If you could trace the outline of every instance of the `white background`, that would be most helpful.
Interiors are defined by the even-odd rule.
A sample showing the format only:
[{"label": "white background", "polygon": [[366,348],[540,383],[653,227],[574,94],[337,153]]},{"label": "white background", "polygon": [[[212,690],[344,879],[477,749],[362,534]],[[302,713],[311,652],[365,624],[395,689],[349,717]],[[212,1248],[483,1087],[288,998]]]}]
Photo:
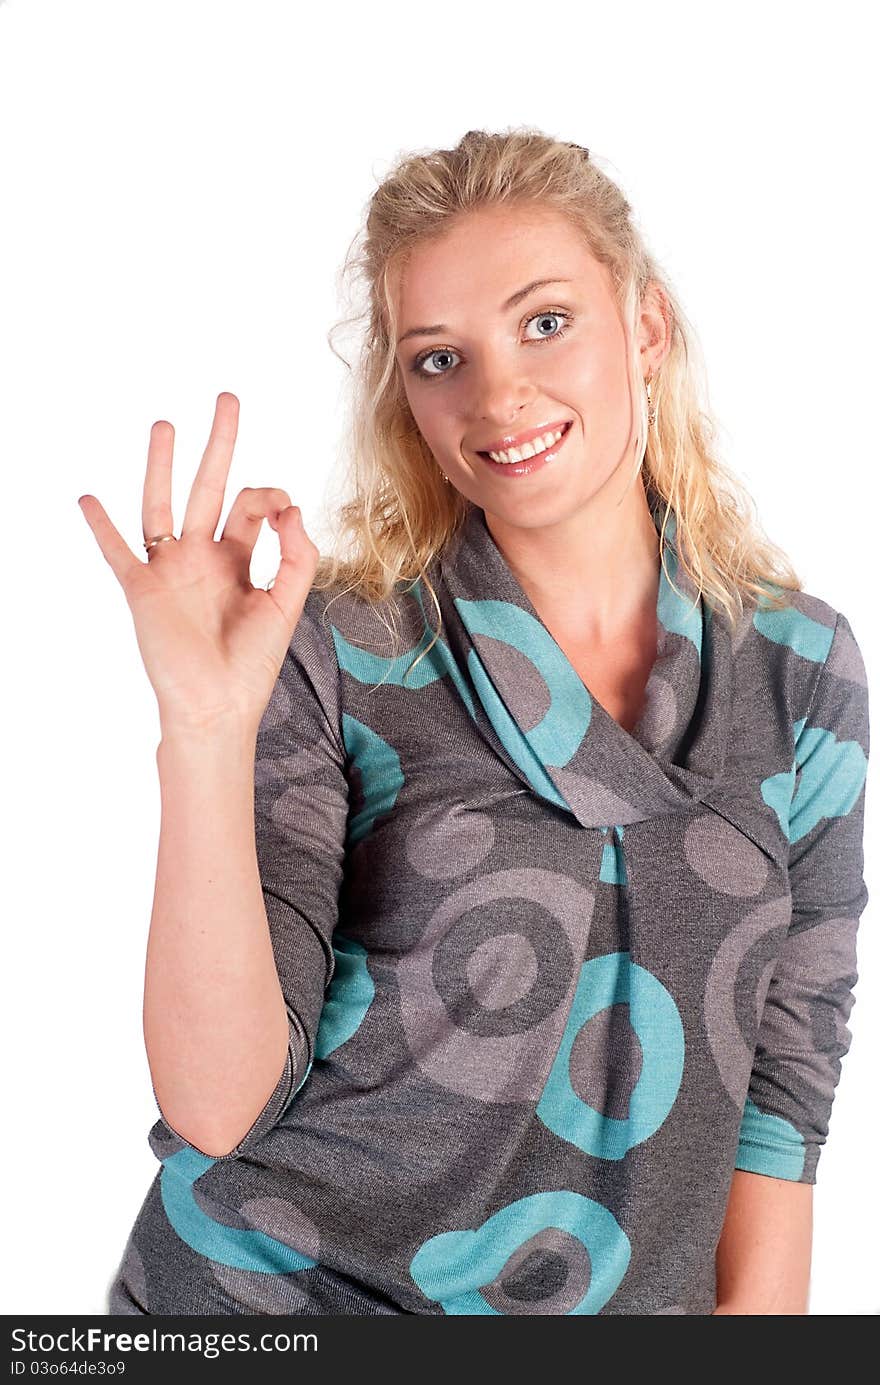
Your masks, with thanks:
[{"label": "white background", "polygon": [[[628,193],[651,248],[668,270],[703,344],[723,455],[748,483],[767,533],[788,552],[807,589],[847,614],[866,657],[870,685],[880,687],[880,648],[868,586],[876,584],[876,330],[878,319],[874,50],[866,4],[707,4],[417,3],[303,7],[271,2],[5,0],[0,5],[0,386],[5,632],[5,869],[2,1312],[97,1313],[156,1165],[145,1136],[156,1115],[141,1031],[142,980],[158,838],[157,717],[125,600],[76,503],[80,493],[96,493],[136,552],[140,543],[140,497],[150,424],[163,417],[176,425],[175,519],[178,525],[221,389],[241,399],[240,433],[226,503],[246,484],[287,488],[319,544],[318,510],[345,435],[339,401],[344,371],[326,340],[344,310],[336,277],[371,192],[400,151],[453,145],[468,128],[529,124],[589,147]],[[879,1312],[876,1091],[880,982],[876,904],[864,914],[853,1035],[816,1184],[812,1314],[870,1314]],[[251,574],[263,586],[277,565],[277,539],[265,527]],[[877,878],[874,766],[868,786],[868,886]]]}]

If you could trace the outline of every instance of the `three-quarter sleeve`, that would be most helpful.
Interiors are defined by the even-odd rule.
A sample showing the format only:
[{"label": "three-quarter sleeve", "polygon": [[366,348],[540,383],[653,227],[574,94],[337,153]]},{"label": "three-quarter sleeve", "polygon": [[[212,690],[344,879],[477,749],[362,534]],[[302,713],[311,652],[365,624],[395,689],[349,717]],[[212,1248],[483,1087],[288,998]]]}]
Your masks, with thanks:
[{"label": "three-quarter sleeve", "polygon": [[869,897],[864,878],[863,832],[869,736],[868,692],[864,661],[846,617],[838,613],[827,658],[820,669],[807,714],[794,725],[795,747],[788,826],[789,846],[788,871],[792,902],[791,921],[766,995],[734,1167],[792,1181],[815,1183],[820,1150],[827,1137],[832,1103],[851,1035],[848,1025],[857,979],[856,929]]},{"label": "three-quarter sleeve", "polygon": [[[276,966],[288,1014],[288,1045],[285,1067],[276,1086],[252,1126],[232,1151],[210,1158],[233,1159],[248,1151],[276,1123],[309,1074],[314,1056],[314,1043],[326,992],[335,969],[332,936],[337,923],[345,857],[348,809],[346,753],[341,731],[338,667],[330,633],[319,620],[326,599],[313,590],[308,596],[257,733],[254,778],[255,837],[258,866]],[[151,1133],[151,1144],[156,1152],[167,1146],[169,1134],[178,1148],[183,1138],[161,1118]],[[204,1154],[185,1139],[183,1144]]]}]

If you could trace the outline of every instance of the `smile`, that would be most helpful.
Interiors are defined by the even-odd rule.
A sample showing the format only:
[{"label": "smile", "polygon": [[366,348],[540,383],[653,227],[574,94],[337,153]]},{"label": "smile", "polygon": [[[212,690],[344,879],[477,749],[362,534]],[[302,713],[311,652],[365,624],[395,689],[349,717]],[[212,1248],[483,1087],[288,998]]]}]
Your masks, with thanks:
[{"label": "smile", "polygon": [[560,428],[532,439],[521,447],[498,451],[477,453],[485,464],[497,472],[513,476],[530,474],[549,462],[558,454],[572,426],[572,421],[570,420]]}]

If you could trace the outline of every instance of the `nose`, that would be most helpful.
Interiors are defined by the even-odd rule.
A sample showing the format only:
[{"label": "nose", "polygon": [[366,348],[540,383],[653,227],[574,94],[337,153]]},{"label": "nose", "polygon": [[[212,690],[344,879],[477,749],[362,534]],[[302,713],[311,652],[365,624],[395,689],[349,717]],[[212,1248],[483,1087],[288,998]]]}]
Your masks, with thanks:
[{"label": "nose", "polygon": [[475,420],[502,429],[514,423],[520,412],[532,402],[536,393],[535,388],[521,371],[509,363],[486,361],[472,375],[473,387],[471,412]]}]

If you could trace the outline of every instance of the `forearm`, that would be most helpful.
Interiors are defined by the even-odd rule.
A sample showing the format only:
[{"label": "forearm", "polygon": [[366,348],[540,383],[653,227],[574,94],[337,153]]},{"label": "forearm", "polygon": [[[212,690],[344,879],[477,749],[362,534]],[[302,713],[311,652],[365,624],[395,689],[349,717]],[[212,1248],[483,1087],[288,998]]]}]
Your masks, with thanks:
[{"label": "forearm", "polygon": [[248,1131],[281,1078],[289,1045],[287,1012],[274,959],[256,856],[253,794],[255,736],[230,727],[206,733],[186,730],[166,732],[157,750],[162,812],[154,901],[147,950],[143,1012],[144,1034],[154,1091],[161,1110],[174,1130],[204,1152],[217,1156],[231,1150]]},{"label": "forearm", "polygon": [[716,1255],[718,1313],[750,1315],[806,1315],[808,1306],[812,1237],[812,1185],[736,1170],[733,1175],[726,1214]]}]

